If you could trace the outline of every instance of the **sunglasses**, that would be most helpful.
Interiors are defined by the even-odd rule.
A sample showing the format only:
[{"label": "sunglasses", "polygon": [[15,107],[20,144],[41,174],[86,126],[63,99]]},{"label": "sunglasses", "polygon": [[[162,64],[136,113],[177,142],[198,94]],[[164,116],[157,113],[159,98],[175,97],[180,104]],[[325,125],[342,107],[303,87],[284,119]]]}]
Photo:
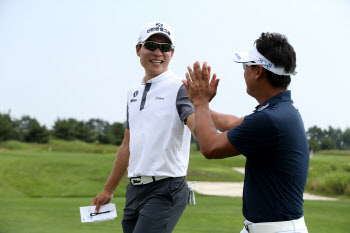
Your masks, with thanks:
[{"label": "sunglasses", "polygon": [[243,64],[243,68],[245,71],[248,66],[261,65],[263,66],[267,64],[262,63],[258,63],[250,62],[251,63],[247,62],[249,63],[241,63]]},{"label": "sunglasses", "polygon": [[159,48],[161,52],[169,52],[175,48],[176,47],[168,43],[160,43],[152,41],[145,41],[140,43],[142,45],[147,49],[151,51],[155,51],[158,47]]}]

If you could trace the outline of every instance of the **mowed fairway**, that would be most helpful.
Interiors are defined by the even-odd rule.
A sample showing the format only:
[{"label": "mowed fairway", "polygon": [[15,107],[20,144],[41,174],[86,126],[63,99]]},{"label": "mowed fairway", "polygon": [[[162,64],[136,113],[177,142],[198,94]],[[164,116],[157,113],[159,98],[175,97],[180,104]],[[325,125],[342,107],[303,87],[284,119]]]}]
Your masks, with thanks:
[{"label": "mowed fairway", "polygon": [[[117,206],[118,216],[115,220],[111,221],[89,224],[80,222],[79,207],[89,205],[96,194],[100,192],[108,176],[114,160],[115,154],[80,153],[37,151],[16,151],[2,150],[0,154],[0,204],[1,208],[0,217],[0,233],[21,232],[25,233],[36,232],[122,232],[121,222],[125,198],[125,187],[129,181],[125,178],[116,192],[113,201]],[[174,232],[238,232],[242,229],[243,217],[241,212],[242,204],[241,198],[234,198],[205,196],[196,194],[197,205],[187,207]],[[340,201],[305,201],[305,219],[311,233],[349,232],[348,225],[350,217],[350,202],[348,196],[339,196]],[[188,180],[217,181],[243,181],[243,175],[232,170],[232,166],[239,167],[244,166],[245,160],[243,156],[221,160],[206,160],[198,152],[191,154]],[[317,170],[317,164],[324,161],[324,157],[314,156],[313,160],[317,161],[312,169]],[[342,164],[350,164],[350,157],[343,155],[340,160]],[[321,166],[328,166],[323,162]]]}]

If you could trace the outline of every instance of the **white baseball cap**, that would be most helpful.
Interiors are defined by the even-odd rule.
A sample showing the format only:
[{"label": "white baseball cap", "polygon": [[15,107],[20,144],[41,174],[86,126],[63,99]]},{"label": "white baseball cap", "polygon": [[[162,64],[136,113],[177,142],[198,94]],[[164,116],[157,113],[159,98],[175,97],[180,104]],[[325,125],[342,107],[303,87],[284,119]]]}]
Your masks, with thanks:
[{"label": "white baseball cap", "polygon": [[138,40],[138,43],[144,42],[145,41],[151,36],[155,34],[160,34],[166,36],[170,41],[173,46],[174,44],[174,38],[173,29],[168,25],[160,21],[155,21],[144,25],[144,26],[140,34],[140,36]]},{"label": "white baseball cap", "polygon": [[297,73],[296,71],[289,73],[285,72],[284,67],[278,67],[276,66],[262,55],[258,51],[255,44],[254,45],[250,52],[233,52],[233,58],[234,62],[239,63],[249,63],[254,62],[254,64],[258,65],[262,65],[262,67],[278,75],[283,75],[287,76],[292,75],[296,75]]}]

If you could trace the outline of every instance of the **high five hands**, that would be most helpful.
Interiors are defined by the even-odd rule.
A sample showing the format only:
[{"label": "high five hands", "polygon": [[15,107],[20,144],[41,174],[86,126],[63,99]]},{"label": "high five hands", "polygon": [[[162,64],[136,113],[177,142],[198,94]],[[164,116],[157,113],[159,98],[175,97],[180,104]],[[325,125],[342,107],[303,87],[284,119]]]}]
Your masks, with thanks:
[{"label": "high five hands", "polygon": [[189,65],[188,68],[188,73],[186,73],[186,80],[183,80],[186,90],[188,97],[192,103],[196,104],[199,103],[209,103],[213,99],[216,94],[218,85],[220,80],[216,78],[216,74],[214,73],[210,81],[211,70],[211,66],[210,68],[205,61],[202,68],[202,70],[199,62],[198,61],[193,64],[193,71]]}]

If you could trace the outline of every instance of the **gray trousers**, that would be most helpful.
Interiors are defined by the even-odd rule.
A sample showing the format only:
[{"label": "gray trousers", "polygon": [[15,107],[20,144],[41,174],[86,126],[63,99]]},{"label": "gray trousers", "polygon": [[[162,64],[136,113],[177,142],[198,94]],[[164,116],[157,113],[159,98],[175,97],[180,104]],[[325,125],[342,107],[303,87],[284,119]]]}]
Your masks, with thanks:
[{"label": "gray trousers", "polygon": [[123,231],[125,233],[171,233],[175,227],[175,226],[184,210],[187,204],[189,193],[188,185],[184,177],[180,177],[176,178],[168,178],[144,185],[133,185],[129,183],[126,190],[126,201],[122,223]]}]

